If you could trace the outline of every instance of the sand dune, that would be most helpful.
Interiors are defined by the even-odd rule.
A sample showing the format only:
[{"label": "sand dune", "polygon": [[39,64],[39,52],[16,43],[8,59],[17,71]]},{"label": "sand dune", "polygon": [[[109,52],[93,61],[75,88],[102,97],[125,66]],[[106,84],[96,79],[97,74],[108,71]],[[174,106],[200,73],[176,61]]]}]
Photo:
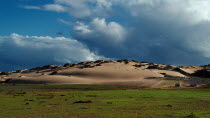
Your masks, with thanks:
[{"label": "sand dune", "polygon": [[[2,82],[12,83],[27,84],[44,84],[42,83],[49,84],[123,84],[130,85],[153,86],[157,86],[167,82],[165,81],[169,81],[163,78],[167,77],[179,77],[183,78],[187,76],[181,73],[182,72],[175,71],[178,67],[170,65],[156,64],[152,63],[129,61],[123,60],[125,61],[107,61],[101,60],[94,62],[82,62],[78,64],[71,64],[63,66],[50,65],[36,68],[28,70],[19,70],[15,72],[11,72],[5,73],[0,75]],[[193,73],[198,70],[203,68],[201,67],[182,67],[178,68],[188,73]]]}]

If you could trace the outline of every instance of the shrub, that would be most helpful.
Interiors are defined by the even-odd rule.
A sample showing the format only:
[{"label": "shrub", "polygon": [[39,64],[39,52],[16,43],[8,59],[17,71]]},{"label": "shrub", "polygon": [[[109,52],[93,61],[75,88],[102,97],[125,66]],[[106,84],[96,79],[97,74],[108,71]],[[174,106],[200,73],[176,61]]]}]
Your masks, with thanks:
[{"label": "shrub", "polygon": [[64,67],[70,67],[72,65],[70,63],[66,63],[65,65],[64,63]]},{"label": "shrub", "polygon": [[121,63],[124,62],[126,64],[130,63],[129,62],[129,60],[124,59],[122,60],[118,60],[116,61]]},{"label": "shrub", "polygon": [[9,73],[7,72],[0,72],[0,75],[9,75]]},{"label": "shrub", "polygon": [[201,69],[203,70],[199,70],[192,74],[190,75],[194,76],[206,78],[209,78],[210,76],[210,71],[209,71],[206,69]]},{"label": "shrub", "polygon": [[90,100],[86,101],[77,101],[73,103],[92,103],[92,101]]},{"label": "shrub", "polygon": [[58,71],[54,71],[49,75],[54,75],[58,74]]},{"label": "shrub", "polygon": [[103,66],[100,64],[96,64],[96,66]]},{"label": "shrub", "polygon": [[149,63],[147,61],[143,61],[140,63]]},{"label": "shrub", "polygon": [[181,86],[180,83],[176,83],[175,86],[176,87],[180,87]]},{"label": "shrub", "polygon": [[117,60],[117,62],[121,62],[120,63],[124,61],[122,60]]}]

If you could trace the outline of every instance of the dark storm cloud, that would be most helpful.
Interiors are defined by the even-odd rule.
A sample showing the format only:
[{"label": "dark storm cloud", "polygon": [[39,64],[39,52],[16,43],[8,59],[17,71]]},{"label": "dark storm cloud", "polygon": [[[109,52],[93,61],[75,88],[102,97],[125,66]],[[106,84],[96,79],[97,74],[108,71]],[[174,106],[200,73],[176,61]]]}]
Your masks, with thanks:
[{"label": "dark storm cloud", "polygon": [[[109,29],[115,29],[118,33],[122,33],[120,38],[112,37],[108,34],[106,32],[111,30],[99,28],[104,26],[99,23],[92,23],[97,19],[104,22],[104,19],[96,18],[101,16],[95,16],[91,22],[84,22],[83,26],[76,24],[75,27],[80,27],[80,30],[75,29],[75,38],[79,40],[88,45],[93,50],[97,50],[101,54],[107,57],[118,58],[123,58],[141,60],[145,60],[153,62],[172,64],[180,65],[195,64],[203,64],[210,63],[208,60],[209,56],[209,36],[210,32],[209,28],[210,24],[210,15],[208,6],[207,6],[210,2],[206,0],[201,1],[189,0],[184,1],[178,0],[172,0],[168,1],[162,0],[131,0],[128,2],[124,1],[112,0],[107,0],[114,6],[122,6],[117,8],[111,7],[112,11],[115,11],[116,14],[121,14],[119,19],[122,19],[126,22],[124,23],[113,21],[120,26],[122,30],[118,29],[115,27]],[[107,20],[105,24],[109,24],[108,20]],[[108,19],[112,19],[109,17],[105,18]],[[121,11],[127,11],[122,13]]]},{"label": "dark storm cloud", "polygon": [[[24,46],[28,46],[28,48],[15,44],[9,44],[1,43],[1,53],[6,56],[0,60],[5,65],[11,63],[17,66],[22,66],[26,63],[28,65],[36,65],[36,63],[46,64],[47,63],[58,63],[70,61],[79,61],[92,60],[104,58],[96,55],[102,55],[107,58],[116,59],[127,59],[142,60],[160,63],[182,65],[197,65],[210,63],[210,0],[129,0],[54,0],[54,3],[35,6],[25,6],[24,9],[34,9],[62,13],[68,13],[71,17],[72,20],[63,19],[59,21],[69,25],[72,30],[71,35],[76,41],[76,47],[65,41],[49,41],[48,43],[53,44],[52,48],[47,48],[49,45],[41,45],[48,37],[42,37],[42,39],[35,43],[37,45],[41,43],[40,46],[33,46],[28,40]],[[17,51],[22,52],[27,49],[26,54],[18,54]],[[27,39],[31,40],[31,37],[22,36],[22,39]],[[40,53],[39,48],[46,51],[45,53]],[[8,36],[8,39],[14,39],[14,37]],[[12,59],[18,57],[15,61]],[[3,53],[3,51],[7,51],[7,53]],[[74,59],[75,55],[78,59]],[[33,39],[31,43],[34,43]],[[12,47],[11,49],[6,47]],[[7,55],[9,52],[11,55]]]}]

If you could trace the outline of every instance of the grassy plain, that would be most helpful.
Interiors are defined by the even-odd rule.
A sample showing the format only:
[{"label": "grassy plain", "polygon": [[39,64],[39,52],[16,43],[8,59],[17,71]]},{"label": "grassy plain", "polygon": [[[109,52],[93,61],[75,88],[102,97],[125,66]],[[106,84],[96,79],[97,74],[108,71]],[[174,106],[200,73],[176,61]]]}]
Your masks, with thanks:
[{"label": "grassy plain", "polygon": [[19,84],[13,85],[2,84],[0,87],[0,118],[210,118],[210,89],[181,89],[159,90],[152,89],[150,90],[145,90],[138,86],[125,86],[103,85],[17,85]]}]

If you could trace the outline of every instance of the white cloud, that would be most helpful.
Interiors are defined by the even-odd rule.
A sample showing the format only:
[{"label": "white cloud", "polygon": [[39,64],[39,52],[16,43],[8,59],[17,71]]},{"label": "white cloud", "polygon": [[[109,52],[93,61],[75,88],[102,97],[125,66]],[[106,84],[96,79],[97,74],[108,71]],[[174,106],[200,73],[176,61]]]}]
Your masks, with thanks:
[{"label": "white cloud", "polygon": [[[154,0],[54,0],[54,4],[48,4],[41,6],[43,7],[33,6],[25,6],[26,9],[40,9],[58,12],[66,12],[70,13],[70,15],[76,17],[74,18],[101,17],[109,17],[115,15],[122,15],[125,10],[129,12],[134,16],[142,16],[154,18],[162,20],[170,20],[177,19],[188,22],[196,23],[207,20],[210,21],[210,1],[208,0]],[[117,13],[116,12],[122,12],[120,13],[115,14]]]},{"label": "white cloud", "polygon": [[75,23],[62,19],[58,19],[58,21],[62,23],[67,25],[71,26]]},{"label": "white cloud", "polygon": [[56,5],[57,4],[61,4],[66,6],[69,7],[69,11],[70,15],[74,16],[79,18],[84,17],[91,15],[91,10],[88,5],[85,4],[86,0],[55,0]]},{"label": "white cloud", "polygon": [[112,43],[124,41],[126,38],[126,31],[123,26],[115,22],[111,22],[107,23],[105,19],[96,18],[94,19],[93,19],[91,23],[86,25],[84,23],[78,22],[76,24],[74,28],[75,31],[79,37],[83,37],[85,39],[97,41],[97,40],[101,40],[105,42],[109,41],[110,42]]},{"label": "white cloud", "polygon": [[48,4],[40,6],[24,6],[25,9],[34,9],[50,11],[61,12],[66,12],[70,14],[70,15],[75,17],[76,18],[85,18],[97,16],[108,16],[108,12],[109,12],[112,5],[111,1],[105,0],[53,0],[55,1],[54,4]]},{"label": "white cloud", "polygon": [[58,4],[46,4],[48,5],[38,6],[22,6],[22,8],[27,9],[42,10],[48,11],[61,12],[67,12],[68,10],[68,8]]},{"label": "white cloud", "polygon": [[40,10],[42,9],[38,6],[22,6],[22,8],[27,9],[29,9]]},{"label": "white cloud", "polygon": [[74,29],[77,33],[78,31],[78,34],[84,36],[88,35],[93,32],[89,27],[89,26],[84,24],[84,23],[78,21],[78,23],[77,21],[75,27],[74,25]]},{"label": "white cloud", "polygon": [[166,20],[170,21],[173,20],[182,20],[179,22],[192,23],[197,23],[208,20],[209,22],[210,20],[210,7],[209,9],[210,1],[208,0],[162,0],[128,0],[130,1],[124,0],[113,0],[116,4],[120,4],[124,7],[134,16],[140,16],[149,17],[153,19]]},{"label": "white cloud", "polygon": [[104,57],[98,56],[89,50],[88,48],[78,41],[63,37],[55,37],[55,38],[47,36],[24,36],[17,34],[12,34],[8,36],[0,36],[0,51],[1,55],[0,62],[6,65],[11,65],[9,66],[17,67],[16,66],[24,68],[25,67],[34,67],[42,65],[51,64],[57,64],[70,62],[89,61],[101,59],[104,59]]},{"label": "white cloud", "polygon": [[61,5],[57,4],[46,4],[48,5],[44,5],[44,10],[50,11],[61,12],[65,12],[69,9]]}]

